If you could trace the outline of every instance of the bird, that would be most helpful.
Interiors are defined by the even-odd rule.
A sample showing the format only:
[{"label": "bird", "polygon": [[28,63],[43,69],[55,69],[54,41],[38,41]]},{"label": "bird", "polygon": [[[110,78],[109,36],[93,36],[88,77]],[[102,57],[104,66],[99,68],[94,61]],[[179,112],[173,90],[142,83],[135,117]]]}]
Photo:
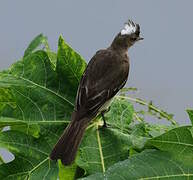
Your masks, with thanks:
[{"label": "bird", "polygon": [[140,28],[139,24],[134,23],[132,20],[128,20],[118,34],[117,34],[109,47],[105,49],[98,50],[89,62],[80,80],[78,88],[76,97],[74,110],[71,116],[71,120],[69,124],[66,128],[56,144],[50,154],[50,160],[56,160],[60,159],[63,165],[67,166],[72,164],[76,157],[77,152],[85,131],[88,126],[96,116],[101,115],[104,121],[104,127],[107,127],[104,115],[108,108],[113,97],[123,88],[127,81],[129,73],[129,62],[128,49],[132,46],[138,41],[144,39],[140,35]]}]

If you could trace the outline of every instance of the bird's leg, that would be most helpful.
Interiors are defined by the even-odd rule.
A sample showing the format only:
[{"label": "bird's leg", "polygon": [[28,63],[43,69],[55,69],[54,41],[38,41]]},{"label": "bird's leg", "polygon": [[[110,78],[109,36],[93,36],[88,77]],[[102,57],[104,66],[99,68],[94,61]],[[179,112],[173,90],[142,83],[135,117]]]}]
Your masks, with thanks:
[{"label": "bird's leg", "polygon": [[102,111],[101,114],[104,124],[103,125],[104,128],[107,128],[107,126],[104,115],[105,111]]},{"label": "bird's leg", "polygon": [[103,122],[103,126],[102,127],[106,128],[110,126],[108,123],[107,124],[105,118],[104,114],[110,111],[110,105],[108,108],[103,110],[103,111],[100,112]]}]

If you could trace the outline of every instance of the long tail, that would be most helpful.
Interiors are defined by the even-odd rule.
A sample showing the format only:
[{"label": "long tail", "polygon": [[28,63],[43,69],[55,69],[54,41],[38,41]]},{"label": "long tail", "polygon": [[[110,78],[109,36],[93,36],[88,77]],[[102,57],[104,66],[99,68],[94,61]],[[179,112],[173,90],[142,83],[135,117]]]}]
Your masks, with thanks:
[{"label": "long tail", "polygon": [[88,119],[74,120],[73,118],[71,122],[68,126],[54,147],[50,155],[50,158],[53,160],[61,159],[62,163],[65,165],[71,165],[74,160],[76,156],[77,151],[81,141],[86,128],[88,124]]}]

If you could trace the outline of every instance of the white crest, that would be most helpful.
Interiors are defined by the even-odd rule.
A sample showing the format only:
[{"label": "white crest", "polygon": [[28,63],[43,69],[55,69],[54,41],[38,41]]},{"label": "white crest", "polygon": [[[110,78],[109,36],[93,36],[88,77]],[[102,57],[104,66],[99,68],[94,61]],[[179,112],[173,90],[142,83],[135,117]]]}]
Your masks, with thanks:
[{"label": "white crest", "polygon": [[125,25],[123,29],[121,31],[121,35],[129,35],[136,32],[137,27],[135,23],[133,21],[129,20],[126,24],[125,22]]}]

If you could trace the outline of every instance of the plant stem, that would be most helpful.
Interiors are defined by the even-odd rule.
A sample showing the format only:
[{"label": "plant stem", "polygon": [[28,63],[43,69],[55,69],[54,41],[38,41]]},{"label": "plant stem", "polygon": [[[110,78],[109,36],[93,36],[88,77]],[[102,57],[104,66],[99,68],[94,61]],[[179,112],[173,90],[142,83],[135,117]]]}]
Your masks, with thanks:
[{"label": "plant stem", "polygon": [[149,104],[146,102],[139,99],[126,96],[122,96],[118,95],[114,97],[120,98],[124,98],[140,104],[144,105],[149,107],[156,112],[160,113],[163,117],[164,117],[174,125],[177,125],[177,123],[174,119],[170,117],[165,113],[160,110],[154,106],[150,104]]},{"label": "plant stem", "polygon": [[140,121],[138,122],[143,122],[142,118],[141,120],[140,118],[134,111],[133,115],[135,116],[136,120]]}]

